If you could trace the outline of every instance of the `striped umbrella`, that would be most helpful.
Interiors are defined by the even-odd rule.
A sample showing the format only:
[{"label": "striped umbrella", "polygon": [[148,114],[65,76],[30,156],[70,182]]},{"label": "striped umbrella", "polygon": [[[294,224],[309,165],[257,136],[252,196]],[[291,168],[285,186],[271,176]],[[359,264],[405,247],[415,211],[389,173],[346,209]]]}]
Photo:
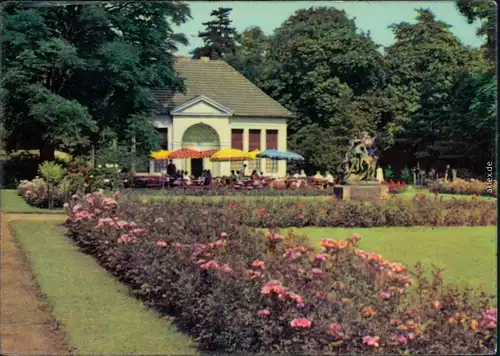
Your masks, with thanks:
[{"label": "striped umbrella", "polygon": [[193,149],[187,148],[182,148],[170,153],[172,154],[168,157],[171,159],[199,159],[203,158],[203,156],[202,152]]},{"label": "striped umbrella", "polygon": [[207,150],[201,151],[201,153],[203,156],[203,158],[208,158],[210,157],[218,151],[217,149],[209,149],[211,150]]},{"label": "striped umbrella", "polygon": [[185,161],[184,167],[188,166],[187,165],[187,160],[190,159],[200,159],[204,158],[203,153],[197,150],[192,149],[188,148],[182,148],[172,152],[172,153],[169,158],[172,159],[184,159]]}]

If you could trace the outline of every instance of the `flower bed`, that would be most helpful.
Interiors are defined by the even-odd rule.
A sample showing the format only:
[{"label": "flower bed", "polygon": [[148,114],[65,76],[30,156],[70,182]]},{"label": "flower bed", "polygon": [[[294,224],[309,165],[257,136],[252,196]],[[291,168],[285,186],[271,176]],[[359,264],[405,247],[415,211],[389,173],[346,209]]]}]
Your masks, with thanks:
[{"label": "flower bed", "polygon": [[402,193],[406,191],[408,187],[406,183],[402,182],[393,182],[391,179],[389,182],[383,183],[386,184],[388,187],[390,195],[391,194],[398,194]]},{"label": "flower bed", "polygon": [[[488,196],[492,196],[497,197],[497,183],[489,183],[476,180],[472,180],[468,181],[463,179],[456,179],[450,182],[444,182],[434,183],[431,187],[431,191],[434,193],[440,193],[472,195]],[[489,192],[489,188],[491,191]]]},{"label": "flower bed", "polygon": [[[474,199],[449,200],[429,198],[425,195],[417,195],[413,200],[397,199],[384,200],[371,203],[367,202],[363,203],[331,199],[309,201],[303,200],[256,199],[248,200],[221,199],[217,200],[209,199],[198,201],[197,206],[201,209],[226,211],[230,212],[233,220],[241,224],[258,228],[280,228],[313,226],[322,227],[372,227],[395,226],[484,226],[497,224],[496,203]],[[163,199],[165,206],[177,206],[178,199]],[[127,198],[133,200],[132,195]]]},{"label": "flower bed", "polygon": [[309,246],[305,236],[282,236],[272,231],[263,235],[241,224],[228,209],[212,209],[205,205],[187,201],[144,203],[132,200],[119,205],[116,200],[98,194],[74,197],[73,202],[66,206],[69,215],[67,225],[71,236],[83,250],[95,256],[102,265],[122,281],[128,284],[136,295],[158,311],[172,315],[180,329],[196,337],[200,349],[208,351],[276,354],[280,353],[325,354],[377,352],[381,354],[412,353],[484,353],[493,351],[496,343],[497,310],[487,309],[488,297],[468,290],[460,294],[455,288],[442,286],[439,270],[434,281],[425,281],[422,266],[416,266],[416,273],[412,276],[403,265],[386,261],[379,255],[357,250],[358,235],[339,241],[323,239],[321,254]]}]

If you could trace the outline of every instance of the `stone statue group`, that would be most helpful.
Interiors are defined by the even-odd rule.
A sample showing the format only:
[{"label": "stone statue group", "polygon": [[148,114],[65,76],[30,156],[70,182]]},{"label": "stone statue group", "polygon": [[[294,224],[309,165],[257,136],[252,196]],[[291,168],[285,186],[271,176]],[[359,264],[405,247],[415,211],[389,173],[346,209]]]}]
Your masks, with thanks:
[{"label": "stone statue group", "polygon": [[341,178],[341,183],[354,183],[360,181],[376,181],[377,164],[378,156],[377,158],[374,142],[375,139],[370,137],[367,132],[363,132],[361,138],[357,138],[350,141],[348,150],[342,162],[338,168],[338,172]]}]

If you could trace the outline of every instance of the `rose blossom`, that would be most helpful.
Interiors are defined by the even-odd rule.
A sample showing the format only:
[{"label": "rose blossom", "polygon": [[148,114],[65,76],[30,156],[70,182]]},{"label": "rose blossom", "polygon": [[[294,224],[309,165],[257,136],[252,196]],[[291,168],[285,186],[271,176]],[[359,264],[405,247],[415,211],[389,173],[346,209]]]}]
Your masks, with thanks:
[{"label": "rose blossom", "polygon": [[230,268],[228,264],[224,264],[220,269],[221,272],[226,273],[231,273],[233,270]]},{"label": "rose blossom", "polygon": [[379,299],[382,301],[388,299],[389,299],[391,298],[391,294],[386,292],[381,292],[379,296]]},{"label": "rose blossom", "polygon": [[401,335],[399,336],[398,336],[397,340],[399,345],[406,345],[408,342],[408,340],[405,336]]},{"label": "rose blossom", "polygon": [[366,336],[364,337],[363,338],[363,343],[369,345],[367,346],[379,347],[379,345],[380,337],[376,336],[374,337],[370,336]]},{"label": "rose blossom", "polygon": [[202,265],[201,264],[200,268],[205,270],[214,269],[218,269],[219,267],[218,263],[216,261],[212,260]]},{"label": "rose blossom", "polygon": [[266,269],[263,261],[258,260],[254,260],[256,261],[253,261],[252,265],[251,265],[252,267],[264,270]]},{"label": "rose blossom", "polygon": [[157,242],[157,246],[160,247],[166,247],[167,245],[168,244],[164,241],[161,240]]},{"label": "rose blossom", "polygon": [[271,314],[271,312],[267,309],[263,309],[265,310],[261,310],[257,312],[257,316],[258,315],[262,317],[263,316],[267,316]]},{"label": "rose blossom", "polygon": [[158,223],[163,223],[164,221],[165,220],[161,217],[159,217],[155,219],[155,223],[160,224]]},{"label": "rose blossom", "polygon": [[308,328],[310,327],[312,323],[308,319],[302,318],[304,319],[295,319],[290,322],[290,325],[294,328]]},{"label": "rose blossom", "polygon": [[325,261],[330,257],[326,254],[319,254],[315,256],[315,260],[323,262]]}]

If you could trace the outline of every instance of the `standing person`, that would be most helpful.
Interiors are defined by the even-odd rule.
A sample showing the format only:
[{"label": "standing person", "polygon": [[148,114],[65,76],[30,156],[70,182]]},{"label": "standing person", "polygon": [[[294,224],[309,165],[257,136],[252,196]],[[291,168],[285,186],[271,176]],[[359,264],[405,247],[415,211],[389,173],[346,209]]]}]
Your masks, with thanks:
[{"label": "standing person", "polygon": [[244,164],[242,170],[241,169],[240,174],[242,178],[245,177],[246,173],[245,175],[247,166],[248,165]]},{"label": "standing person", "polygon": [[207,170],[205,177],[204,185],[208,187],[208,185],[209,187],[212,181],[212,175],[210,170]]},{"label": "standing person", "polygon": [[172,160],[169,160],[169,162],[167,166],[167,173],[172,179],[173,175],[174,177],[176,172],[176,167]]}]

